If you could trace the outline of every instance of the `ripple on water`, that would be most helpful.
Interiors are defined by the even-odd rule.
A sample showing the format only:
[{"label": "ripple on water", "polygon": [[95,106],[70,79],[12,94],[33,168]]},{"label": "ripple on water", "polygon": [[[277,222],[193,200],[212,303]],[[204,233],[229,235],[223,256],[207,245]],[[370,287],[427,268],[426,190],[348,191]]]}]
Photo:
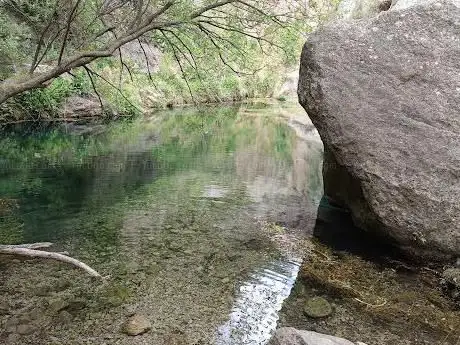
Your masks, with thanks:
[{"label": "ripple on water", "polygon": [[286,260],[281,259],[272,262],[264,268],[258,270],[245,282],[240,287],[235,298],[235,301],[227,322],[219,327],[217,331],[217,336],[216,345],[262,345],[267,343],[276,328],[283,301],[288,297],[295,282],[301,263],[301,259],[296,259]]}]

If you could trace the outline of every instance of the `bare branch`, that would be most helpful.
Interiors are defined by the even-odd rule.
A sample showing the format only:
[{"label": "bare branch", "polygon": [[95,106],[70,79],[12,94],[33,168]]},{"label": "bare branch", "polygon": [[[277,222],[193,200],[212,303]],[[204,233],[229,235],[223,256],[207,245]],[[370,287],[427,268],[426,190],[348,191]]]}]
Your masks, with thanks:
[{"label": "bare branch", "polygon": [[92,77],[92,73],[90,69],[86,66],[83,66],[89,78],[93,89],[97,96],[101,107],[101,111],[103,112],[104,111],[104,107],[101,96],[100,95],[97,89],[93,79]]},{"label": "bare branch", "polygon": [[90,275],[97,278],[102,278],[102,276],[96,271],[84,263],[80,261],[66,255],[59,253],[49,252],[38,250],[20,247],[8,248],[2,247],[0,250],[0,254],[24,256],[34,258],[40,258],[51,259],[70,264],[82,269],[86,271]]},{"label": "bare branch", "polygon": [[98,77],[108,84],[110,86],[116,90],[122,97],[126,101],[135,109],[139,111],[141,110],[128,99],[124,94],[122,90],[115,85],[110,81],[96,72],[92,70],[88,67],[86,66],[92,74]]},{"label": "bare branch", "polygon": [[184,70],[181,62],[176,52],[177,46],[172,42],[170,40],[164,32],[160,29],[161,32],[165,38],[168,43],[169,43],[173,50],[173,54],[178,64],[183,78],[187,86],[189,92],[192,99],[193,103],[197,103],[196,102],[194,98],[193,93],[190,86]]},{"label": "bare branch", "polygon": [[[145,59],[148,73],[149,78],[151,81],[153,80],[152,75],[150,69],[150,63],[148,57],[140,39],[137,40],[142,51]],[[121,52],[120,53],[121,55]]]},{"label": "bare branch", "polygon": [[30,68],[29,73],[32,74],[37,66],[37,63],[39,55],[42,45],[43,45],[45,36],[48,31],[53,23],[56,12],[57,0],[55,4],[55,9],[48,22],[48,23],[42,31],[40,35],[32,62]]},{"label": "bare branch", "polygon": [[57,65],[60,65],[62,60],[68,37],[68,36],[72,22],[75,18],[75,13],[81,1],[82,0],[77,0],[70,13],[67,20],[66,27],[59,55]]},{"label": "bare branch", "polygon": [[199,17],[202,14],[206,12],[223,6],[231,3],[238,2],[238,0],[225,0],[223,1],[217,2],[213,4],[211,4],[200,9],[193,13],[190,17],[192,19]]}]

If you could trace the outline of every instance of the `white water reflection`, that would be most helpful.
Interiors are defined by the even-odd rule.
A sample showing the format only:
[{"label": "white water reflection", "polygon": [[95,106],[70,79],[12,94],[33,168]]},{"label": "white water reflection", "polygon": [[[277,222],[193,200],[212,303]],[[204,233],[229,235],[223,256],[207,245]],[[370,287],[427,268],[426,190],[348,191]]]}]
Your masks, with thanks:
[{"label": "white water reflection", "polygon": [[228,321],[218,328],[216,345],[263,345],[267,343],[274,332],[276,328],[283,301],[288,297],[294,284],[302,261],[298,259],[290,260],[281,260],[273,261],[269,266],[259,270],[251,276],[249,280],[241,285],[238,292]]}]

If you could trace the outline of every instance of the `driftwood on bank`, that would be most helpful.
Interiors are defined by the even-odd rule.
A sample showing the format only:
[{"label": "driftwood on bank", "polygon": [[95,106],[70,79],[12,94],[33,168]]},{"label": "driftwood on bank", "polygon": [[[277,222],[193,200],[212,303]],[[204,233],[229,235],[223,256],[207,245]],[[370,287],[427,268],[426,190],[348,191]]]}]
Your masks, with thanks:
[{"label": "driftwood on bank", "polygon": [[0,245],[0,254],[22,256],[33,258],[38,258],[51,259],[70,264],[75,266],[86,271],[90,275],[99,278],[103,277],[96,271],[84,263],[78,260],[66,255],[62,253],[50,252],[39,250],[38,249],[46,248],[50,247],[53,243],[45,242],[40,243],[36,243],[16,245]]}]

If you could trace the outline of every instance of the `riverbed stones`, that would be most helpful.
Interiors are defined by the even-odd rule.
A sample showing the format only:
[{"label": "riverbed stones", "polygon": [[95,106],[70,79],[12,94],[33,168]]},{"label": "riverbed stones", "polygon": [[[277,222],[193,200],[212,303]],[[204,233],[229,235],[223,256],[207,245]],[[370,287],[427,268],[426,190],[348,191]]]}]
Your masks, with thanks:
[{"label": "riverbed stones", "polygon": [[8,302],[6,301],[0,301],[0,315],[8,315],[10,312],[10,306]]},{"label": "riverbed stones", "polygon": [[58,299],[54,299],[49,302],[48,310],[51,314],[55,314],[65,309],[70,306],[69,302],[64,299],[60,298],[56,298]]},{"label": "riverbed stones", "polygon": [[327,317],[331,315],[333,310],[331,305],[326,299],[322,297],[317,296],[311,298],[306,301],[304,308],[304,314],[309,317],[314,318],[322,318]]},{"label": "riverbed stones", "polygon": [[135,336],[143,334],[151,330],[152,326],[149,320],[144,316],[140,314],[135,314],[129,318],[124,324],[122,328],[123,333],[124,333],[131,336]]},{"label": "riverbed stones", "polygon": [[335,204],[350,209],[354,221],[357,226],[378,236],[379,240],[391,242],[407,254],[423,260],[445,260],[460,256],[460,248],[460,0],[439,0],[399,10],[395,9],[384,12],[373,18],[357,21],[336,21],[325,26],[310,36],[303,49],[298,90],[299,99],[320,134],[325,147],[325,157],[323,172],[325,193]]},{"label": "riverbed stones", "polygon": [[282,327],[284,328],[279,328],[271,339],[268,345],[355,345],[354,343],[348,340],[341,338],[329,335],[319,333],[311,331],[300,330],[290,327]]}]

